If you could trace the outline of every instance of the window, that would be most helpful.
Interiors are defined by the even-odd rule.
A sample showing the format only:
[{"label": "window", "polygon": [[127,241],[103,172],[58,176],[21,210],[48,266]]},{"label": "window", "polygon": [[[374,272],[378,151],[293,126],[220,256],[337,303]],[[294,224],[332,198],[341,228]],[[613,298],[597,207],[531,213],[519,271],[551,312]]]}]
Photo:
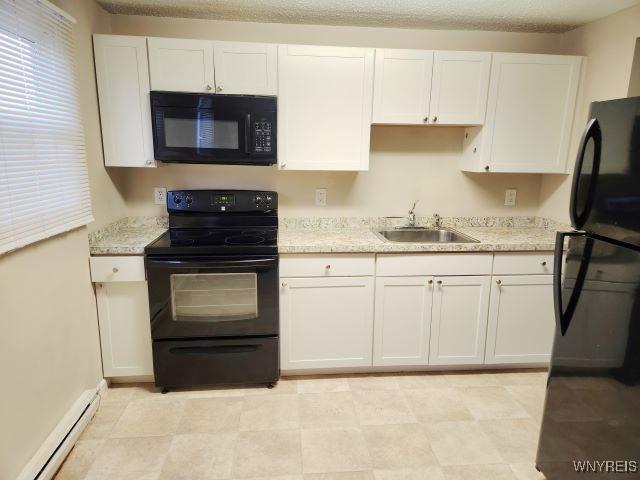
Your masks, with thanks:
[{"label": "window", "polygon": [[0,254],[5,252],[86,224],[92,221],[83,129],[79,110],[72,33],[73,20],[47,2],[35,0],[0,0]]}]

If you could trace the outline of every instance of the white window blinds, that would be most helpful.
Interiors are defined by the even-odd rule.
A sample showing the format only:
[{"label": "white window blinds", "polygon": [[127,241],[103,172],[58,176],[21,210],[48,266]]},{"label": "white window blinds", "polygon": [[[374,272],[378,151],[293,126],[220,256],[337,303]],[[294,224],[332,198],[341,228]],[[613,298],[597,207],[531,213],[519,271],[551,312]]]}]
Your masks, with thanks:
[{"label": "white window blinds", "polygon": [[92,220],[83,131],[78,102],[78,92],[73,50],[72,21],[47,2],[35,0],[0,0],[0,254],[5,252],[86,224]]}]

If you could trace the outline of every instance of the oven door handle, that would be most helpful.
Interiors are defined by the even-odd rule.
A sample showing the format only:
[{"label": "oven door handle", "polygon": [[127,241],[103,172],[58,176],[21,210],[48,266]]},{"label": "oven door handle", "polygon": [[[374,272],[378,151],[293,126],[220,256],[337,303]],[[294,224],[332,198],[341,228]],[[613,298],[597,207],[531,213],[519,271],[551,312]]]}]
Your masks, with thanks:
[{"label": "oven door handle", "polygon": [[277,258],[251,259],[227,260],[222,260],[192,259],[188,260],[163,258],[164,259],[154,259],[147,257],[145,260],[147,266],[151,267],[168,268],[218,268],[241,267],[269,267],[277,265]]}]

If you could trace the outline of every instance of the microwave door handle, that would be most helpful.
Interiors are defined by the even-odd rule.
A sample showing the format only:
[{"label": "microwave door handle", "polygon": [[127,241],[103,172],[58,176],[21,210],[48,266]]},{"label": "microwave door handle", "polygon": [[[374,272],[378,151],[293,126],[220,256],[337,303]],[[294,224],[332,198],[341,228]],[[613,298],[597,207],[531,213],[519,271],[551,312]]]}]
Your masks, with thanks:
[{"label": "microwave door handle", "polygon": [[245,146],[245,152],[248,156],[251,152],[250,143],[251,136],[250,134],[251,122],[251,116],[248,112],[245,116],[244,142]]}]

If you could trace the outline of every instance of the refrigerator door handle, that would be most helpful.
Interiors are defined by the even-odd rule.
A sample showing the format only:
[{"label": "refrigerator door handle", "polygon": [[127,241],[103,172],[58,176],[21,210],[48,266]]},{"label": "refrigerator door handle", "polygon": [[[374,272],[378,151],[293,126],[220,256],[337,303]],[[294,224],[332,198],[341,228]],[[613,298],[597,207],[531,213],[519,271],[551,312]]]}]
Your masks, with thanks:
[{"label": "refrigerator door handle", "polygon": [[[593,204],[595,190],[600,164],[602,140],[602,134],[597,118],[592,118],[588,123],[580,141],[579,148],[573,175],[572,188],[570,202],[570,216],[573,227],[577,229],[581,229],[585,223]],[[593,165],[591,175],[591,181],[588,189],[586,201],[582,212],[578,212],[578,201],[579,187],[587,144],[590,139],[594,141]]]},{"label": "refrigerator door handle", "polygon": [[570,236],[584,236],[583,232],[557,232],[554,257],[554,276],[553,280],[554,300],[554,306],[556,322],[562,336],[566,334],[570,324],[585,281],[587,271],[593,245],[593,239],[586,237],[585,245],[574,287],[571,293],[566,309],[563,309],[562,290],[562,269],[565,237]]}]

